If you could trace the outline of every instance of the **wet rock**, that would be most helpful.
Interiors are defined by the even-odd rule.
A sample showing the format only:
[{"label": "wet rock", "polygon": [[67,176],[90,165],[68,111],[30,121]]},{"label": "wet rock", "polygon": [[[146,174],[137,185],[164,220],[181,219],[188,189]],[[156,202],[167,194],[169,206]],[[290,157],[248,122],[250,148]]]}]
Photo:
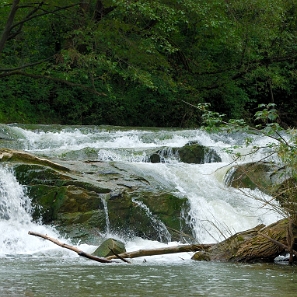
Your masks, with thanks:
[{"label": "wet rock", "polygon": [[192,239],[192,231],[183,215],[184,212],[187,212],[189,206],[186,198],[180,198],[167,193],[135,192],[125,192],[123,196],[116,199],[109,199],[107,202],[108,206],[110,226],[112,231],[122,235],[138,236],[144,238],[156,240],[163,242],[168,242],[169,238],[172,240],[180,240],[180,241]]},{"label": "wet rock", "polygon": [[208,252],[202,251],[198,251],[200,252],[197,252],[193,255],[191,259],[197,261],[210,261],[210,256]]},{"label": "wet rock", "polygon": [[[8,151],[9,157],[5,159],[6,164],[12,166],[18,181],[26,187],[27,193],[32,202],[32,215],[34,220],[40,220],[45,224],[54,225],[64,236],[82,240],[93,244],[97,238],[105,234],[108,225],[111,231],[127,237],[135,236],[167,242],[169,239],[180,240],[191,238],[192,233],[182,213],[187,211],[187,199],[176,197],[163,191],[162,189],[158,189],[158,185],[148,181],[136,173],[130,165],[113,165],[112,163],[92,162],[87,163],[75,161],[66,163],[68,167],[61,165],[62,170],[54,163],[29,157],[25,154],[20,154]],[[142,208],[136,203],[135,198],[146,206]],[[117,175],[117,179],[110,179],[110,172]],[[19,156],[14,160],[13,155]]]},{"label": "wet rock", "polygon": [[197,143],[190,143],[179,149],[178,150],[179,157],[181,162],[188,163],[200,164],[216,162],[221,162],[221,159],[214,149],[207,147],[204,146]]},{"label": "wet rock", "polygon": [[208,163],[217,162],[221,162],[221,158],[214,149],[201,145],[197,143],[189,143],[184,146],[180,148],[165,148],[154,153],[149,156],[148,160],[152,163],[162,163],[169,159],[175,159],[185,163],[201,164]]},{"label": "wet rock", "polygon": [[255,162],[234,166],[228,171],[226,175],[226,184],[233,187],[238,188],[247,188],[254,189],[258,188],[265,193],[272,195],[276,191],[280,184],[290,176],[290,172],[283,167],[271,162]]},{"label": "wet rock", "polygon": [[110,239],[105,240],[92,254],[99,257],[106,257],[116,254],[120,254],[126,252],[125,245],[123,242],[112,238],[108,238]]}]

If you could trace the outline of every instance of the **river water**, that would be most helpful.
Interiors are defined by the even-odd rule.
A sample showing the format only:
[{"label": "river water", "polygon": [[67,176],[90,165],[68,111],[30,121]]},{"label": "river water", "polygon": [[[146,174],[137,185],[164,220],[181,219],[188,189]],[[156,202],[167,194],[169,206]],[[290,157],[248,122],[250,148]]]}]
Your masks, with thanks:
[{"label": "river water", "polygon": [[[187,253],[134,259],[130,265],[122,263],[100,264],[80,257],[47,241],[28,235],[28,230],[43,233],[78,247],[86,252],[92,252],[97,247],[79,243],[74,243],[62,238],[53,227],[42,225],[32,221],[30,215],[30,200],[26,195],[25,189],[16,181],[13,172],[2,166],[0,170],[0,296],[147,296],[151,294],[160,296],[296,296],[296,268],[281,264],[242,264],[195,262],[191,260],[192,253]],[[237,190],[226,187],[223,179],[232,159],[223,149],[244,141],[242,135],[211,135],[198,130],[158,129],[134,129],[115,127],[83,127],[2,125],[0,130],[1,146],[24,150],[39,156],[43,156],[56,161],[71,161],[74,157],[81,160],[94,159],[106,162],[115,162],[122,166],[128,167],[157,186],[189,199],[191,209],[187,215],[197,241],[203,243],[218,241],[236,232],[254,227],[260,223],[269,224],[281,218],[280,214],[273,209],[269,209],[264,202],[270,198],[258,191],[250,191],[248,196]],[[155,149],[181,147],[192,140],[211,147],[221,156],[223,162],[204,164],[188,164],[180,163],[174,154],[165,153],[163,163],[149,164],[147,156]],[[136,238],[126,241],[126,249],[130,251],[146,248],[163,247],[167,244]],[[246,162],[263,157],[263,152],[257,155],[247,157],[241,162]],[[259,143],[267,143],[267,139],[254,139]],[[175,245],[179,242],[169,242],[168,245]]]}]

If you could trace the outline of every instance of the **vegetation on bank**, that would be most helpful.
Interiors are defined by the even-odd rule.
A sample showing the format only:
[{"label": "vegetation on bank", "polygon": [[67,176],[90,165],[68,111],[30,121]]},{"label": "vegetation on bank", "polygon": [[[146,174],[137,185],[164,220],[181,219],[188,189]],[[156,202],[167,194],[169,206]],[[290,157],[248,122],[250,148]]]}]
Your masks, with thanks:
[{"label": "vegetation on bank", "polygon": [[220,0],[153,0],[73,0],[57,1],[6,0],[0,3],[0,122],[82,124],[101,124],[143,126],[173,126],[188,127],[201,125],[201,117],[188,103],[195,105],[206,102],[211,103],[213,110],[226,114],[227,118],[243,118],[249,121],[259,103],[276,103],[279,111],[279,120],[282,125],[296,126],[296,88],[297,0],[230,0],[226,1]]},{"label": "vegetation on bank", "polygon": [[[234,157],[231,179],[227,181],[227,184],[238,188],[249,188],[253,189],[257,188],[264,193],[269,194],[269,199],[251,196],[257,200],[262,200],[263,205],[269,205],[285,217],[286,232],[285,236],[279,236],[285,243],[278,239],[272,239],[270,236],[264,235],[274,246],[282,249],[290,254],[289,263],[292,264],[297,254],[296,230],[297,224],[297,161],[296,157],[297,149],[297,138],[296,129],[285,129],[278,123],[280,121],[278,112],[274,103],[266,104],[259,104],[259,109],[254,115],[257,125],[253,126],[249,125],[243,119],[235,120],[237,119],[224,120],[225,115],[209,110],[210,104],[198,104],[197,108],[202,114],[202,118],[205,125],[205,129],[213,131],[246,132],[245,146],[249,148],[244,155],[237,150],[240,146],[236,145],[225,150]],[[238,165],[237,161],[244,159],[246,155],[255,155],[261,150],[262,159],[258,160],[250,164]],[[252,138],[253,134],[269,140],[266,144],[260,144]],[[243,190],[248,196],[252,195]],[[269,232],[274,233],[271,229]]]}]

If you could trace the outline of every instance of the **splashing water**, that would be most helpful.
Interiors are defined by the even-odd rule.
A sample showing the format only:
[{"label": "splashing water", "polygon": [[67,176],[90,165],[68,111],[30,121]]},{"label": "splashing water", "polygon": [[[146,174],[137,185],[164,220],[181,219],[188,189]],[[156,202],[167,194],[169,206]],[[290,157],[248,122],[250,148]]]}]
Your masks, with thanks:
[{"label": "splashing water", "polygon": [[[270,224],[281,217],[272,210],[263,207],[263,203],[244,194],[240,191],[225,186],[223,180],[229,163],[233,159],[223,150],[231,146],[245,142],[242,135],[209,134],[200,130],[193,130],[161,129],[157,130],[141,129],[131,129],[115,127],[60,127],[42,126],[31,130],[16,126],[6,127],[12,140],[8,143],[11,148],[23,149],[35,154],[50,157],[60,158],[63,154],[90,148],[97,153],[97,160],[105,162],[115,162],[123,164],[133,170],[138,175],[149,181],[154,186],[188,199],[190,206],[190,211],[186,215],[188,223],[193,229],[197,241],[203,243],[219,241],[233,233],[252,228],[261,223]],[[32,223],[30,215],[30,203],[21,186],[17,184],[13,174],[6,169],[0,169],[5,173],[2,173],[0,215],[2,227],[10,230],[1,241],[1,253],[10,252],[10,247],[14,246],[17,252],[28,252],[35,249],[36,245],[29,246],[23,251],[21,242],[26,240],[29,227],[33,224],[35,228],[46,228],[38,224]],[[222,159],[222,163],[198,164],[187,164],[179,162],[177,157],[172,152],[172,148],[181,147],[190,142],[195,142],[214,149]],[[159,151],[161,163],[149,163],[148,156],[155,151]],[[246,157],[242,163],[259,160],[264,156],[259,152],[255,155]],[[267,143],[267,139],[255,139],[259,145]],[[264,193],[254,191],[252,194],[258,197]],[[108,216],[106,216],[107,228],[107,234],[109,230]],[[248,152],[250,148],[243,148],[242,153]],[[55,230],[44,229],[47,234]],[[149,216],[150,210],[145,210]],[[6,184],[11,184],[7,188]]]},{"label": "splashing water", "polygon": [[13,173],[10,169],[4,167],[0,167],[0,230],[2,230],[0,238],[0,255],[14,254],[30,254],[35,252],[50,249],[54,246],[49,243],[28,235],[28,231],[32,230],[56,237],[60,237],[54,230],[33,222],[30,214],[31,210],[31,205],[30,200],[26,195],[24,189],[17,181]]},{"label": "splashing water", "polygon": [[144,210],[146,214],[150,219],[155,229],[158,233],[158,240],[161,242],[167,242],[167,243],[171,241],[171,236],[168,230],[163,222],[159,220],[154,216],[150,210],[147,205],[146,205],[141,201],[138,200],[134,198],[132,198],[132,201],[138,206]]}]

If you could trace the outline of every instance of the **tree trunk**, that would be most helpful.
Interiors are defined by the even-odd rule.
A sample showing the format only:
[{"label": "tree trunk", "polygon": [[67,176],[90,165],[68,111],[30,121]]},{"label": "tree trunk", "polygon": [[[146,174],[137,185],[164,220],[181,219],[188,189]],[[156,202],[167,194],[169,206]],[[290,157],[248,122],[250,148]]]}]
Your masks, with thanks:
[{"label": "tree trunk", "polygon": [[11,27],[13,23],[15,16],[16,13],[18,9],[18,5],[20,1],[21,0],[14,0],[12,4],[11,10],[7,21],[4,28],[0,41],[0,54],[2,53],[3,49],[8,38],[10,33]]},{"label": "tree trunk", "polygon": [[[212,245],[210,244],[193,244],[189,245],[181,245],[169,247],[154,249],[141,250],[130,252],[123,253],[118,255],[119,256],[123,258],[134,258],[138,257],[151,256],[158,255],[175,253],[188,252],[192,252],[204,250],[204,251],[209,249]],[[116,259],[116,256],[110,256],[105,259]]]},{"label": "tree trunk", "polygon": [[[240,232],[221,242],[212,246],[206,253],[210,261],[242,262],[273,262],[275,258],[283,252],[289,251],[290,249],[287,244],[287,237],[288,219],[284,219],[268,226],[260,225],[252,229],[246,231]],[[296,228],[291,233],[297,234]],[[195,254],[193,258],[195,261]]]}]

